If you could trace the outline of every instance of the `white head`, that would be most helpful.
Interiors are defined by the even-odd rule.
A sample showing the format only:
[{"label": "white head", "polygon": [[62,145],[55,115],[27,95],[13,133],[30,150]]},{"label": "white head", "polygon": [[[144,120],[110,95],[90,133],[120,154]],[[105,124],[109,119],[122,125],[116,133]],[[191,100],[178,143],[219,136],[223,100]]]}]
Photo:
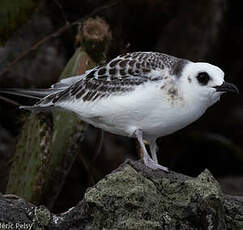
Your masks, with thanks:
[{"label": "white head", "polygon": [[208,63],[198,62],[187,62],[182,70],[180,77],[180,83],[183,95],[194,102],[200,101],[204,103],[207,108],[219,100],[221,95],[226,92],[240,93],[235,85],[228,83],[224,81],[224,72],[218,67]]}]

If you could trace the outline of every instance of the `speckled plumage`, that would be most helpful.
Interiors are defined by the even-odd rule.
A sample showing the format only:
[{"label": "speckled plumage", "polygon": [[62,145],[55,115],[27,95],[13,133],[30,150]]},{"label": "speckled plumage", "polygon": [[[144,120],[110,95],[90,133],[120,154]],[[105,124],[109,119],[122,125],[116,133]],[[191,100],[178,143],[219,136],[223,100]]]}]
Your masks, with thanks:
[{"label": "speckled plumage", "polygon": [[67,100],[71,100],[80,99],[84,101],[94,101],[112,95],[120,95],[132,91],[137,86],[145,83],[149,81],[159,81],[164,79],[165,75],[153,75],[151,71],[161,71],[168,72],[172,70],[175,72],[184,66],[187,61],[183,59],[176,58],[168,55],[154,52],[135,52],[118,56],[105,65],[97,67],[83,75],[81,79],[73,84],[69,87],[40,101],[37,105],[40,105],[56,103]]},{"label": "speckled plumage", "polygon": [[[118,56],[105,65],[96,67],[87,71],[82,75],[68,78],[60,81],[47,90],[20,90],[16,89],[12,90],[2,90],[1,92],[27,96],[41,99],[34,106],[22,106],[22,108],[33,110],[43,110],[57,108],[65,109],[76,113],[80,118],[88,123],[107,131],[116,134],[137,138],[144,154],[143,160],[147,166],[153,169],[161,169],[167,171],[167,168],[159,165],[156,153],[156,138],[167,135],[185,127],[196,120],[212,105],[219,100],[222,93],[227,91],[238,92],[238,89],[234,85],[224,82],[224,72],[218,67],[208,63],[194,62],[160,53],[152,52],[135,52]],[[150,148],[152,159],[148,154],[143,142],[144,139],[148,141]]]}]

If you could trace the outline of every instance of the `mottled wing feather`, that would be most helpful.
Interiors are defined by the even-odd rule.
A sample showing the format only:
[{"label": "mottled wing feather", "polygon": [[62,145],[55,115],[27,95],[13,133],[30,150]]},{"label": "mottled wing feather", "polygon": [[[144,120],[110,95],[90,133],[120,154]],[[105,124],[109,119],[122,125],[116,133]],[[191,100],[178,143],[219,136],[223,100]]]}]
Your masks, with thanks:
[{"label": "mottled wing feather", "polygon": [[86,74],[80,75],[79,75],[71,77],[65,78],[56,83],[52,85],[51,84],[51,88],[56,89],[62,88],[66,88],[79,81],[82,79],[92,71],[93,71],[98,68],[100,67],[98,66],[90,70],[88,70],[84,73]]},{"label": "mottled wing feather", "polygon": [[177,58],[172,57],[164,54],[149,52],[136,52],[132,53],[128,53],[117,57],[104,66],[101,66],[100,68],[90,72],[86,77],[87,78],[105,79],[107,81],[117,80],[127,78],[133,78],[137,76],[142,77],[148,77],[150,72],[157,69],[163,70],[165,67],[170,68]]},{"label": "mottled wing feather", "polygon": [[[96,67],[92,70],[87,71],[78,81],[69,81],[73,83],[67,88],[60,92],[50,95],[42,100],[37,104],[53,104],[67,100],[70,101],[80,99],[84,101],[93,101],[112,95],[119,95],[134,90],[135,87],[148,81],[155,81],[162,80],[164,76],[154,76],[151,74],[153,70],[162,70],[166,69],[171,70],[174,65],[180,66],[179,63],[184,59],[180,59],[164,54],[152,52],[135,52],[118,56],[105,65]],[[68,82],[67,79],[64,83]]]}]

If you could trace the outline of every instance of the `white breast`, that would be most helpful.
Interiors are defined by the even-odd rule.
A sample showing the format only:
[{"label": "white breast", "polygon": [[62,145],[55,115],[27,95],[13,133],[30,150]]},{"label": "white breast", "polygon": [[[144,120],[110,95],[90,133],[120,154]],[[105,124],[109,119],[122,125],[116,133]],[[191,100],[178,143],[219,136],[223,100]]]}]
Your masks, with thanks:
[{"label": "white breast", "polygon": [[145,138],[148,137],[157,137],[166,135],[176,131],[186,126],[200,117],[204,113],[206,109],[201,106],[191,106],[186,104],[182,96],[175,88],[169,87],[175,84],[168,84],[168,81],[165,88],[164,83],[152,82],[138,86],[135,90],[124,95],[120,95],[112,96],[95,101],[91,101],[85,102],[78,100],[71,102],[64,102],[58,106],[71,110],[79,115],[83,120],[107,131],[113,133],[126,136],[132,136],[135,130],[139,129],[143,130]]}]

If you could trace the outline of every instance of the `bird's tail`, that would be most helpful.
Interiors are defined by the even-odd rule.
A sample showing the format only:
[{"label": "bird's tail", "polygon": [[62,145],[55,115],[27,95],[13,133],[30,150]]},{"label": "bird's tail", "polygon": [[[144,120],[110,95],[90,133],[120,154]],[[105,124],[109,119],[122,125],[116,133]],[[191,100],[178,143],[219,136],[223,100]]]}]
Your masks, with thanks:
[{"label": "bird's tail", "polygon": [[[0,93],[2,94],[15,95],[23,97],[30,98],[37,100],[37,102],[42,99],[51,94],[56,92],[60,90],[61,89],[56,89],[56,90],[52,88],[48,89],[29,89],[11,88],[0,88]],[[22,109],[34,110],[37,108],[33,105],[34,106],[29,106],[22,105],[22,106],[18,107]]]},{"label": "bird's tail", "polygon": [[[23,97],[31,98],[36,99],[41,99],[50,94],[51,90],[49,89],[28,89],[10,88],[4,88],[0,89],[0,93],[6,94],[15,95]],[[52,91],[53,93],[53,88]]]}]

